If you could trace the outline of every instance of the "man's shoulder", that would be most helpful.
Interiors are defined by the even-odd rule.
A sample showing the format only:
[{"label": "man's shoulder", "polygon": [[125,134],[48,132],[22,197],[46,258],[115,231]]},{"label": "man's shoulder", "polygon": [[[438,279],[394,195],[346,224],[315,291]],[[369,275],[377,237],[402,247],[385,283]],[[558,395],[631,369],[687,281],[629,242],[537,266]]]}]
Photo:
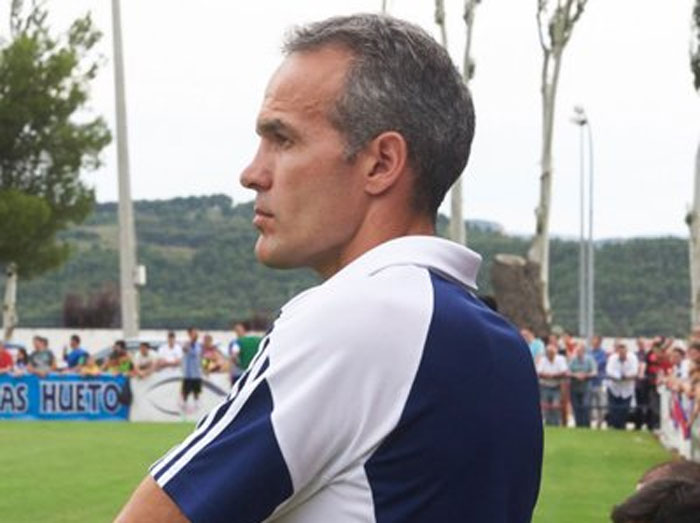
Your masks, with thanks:
[{"label": "man's shoulder", "polygon": [[397,314],[407,314],[427,308],[431,308],[433,304],[432,300],[429,271],[421,267],[407,265],[387,267],[373,273],[351,278],[321,286],[308,301],[307,308],[329,319],[353,318],[366,320],[371,324],[376,322],[389,321]]},{"label": "man's shoulder", "polygon": [[349,347],[352,351],[339,350],[335,353],[360,356],[365,349],[376,352],[379,340],[383,350],[389,350],[405,341],[403,334],[419,327],[414,335],[418,338],[427,331],[433,305],[429,275],[424,269],[408,266],[386,269],[373,274],[322,285],[289,308],[283,310],[270,336],[272,350],[281,345],[287,352],[290,346],[292,351],[313,350],[313,347]]}]

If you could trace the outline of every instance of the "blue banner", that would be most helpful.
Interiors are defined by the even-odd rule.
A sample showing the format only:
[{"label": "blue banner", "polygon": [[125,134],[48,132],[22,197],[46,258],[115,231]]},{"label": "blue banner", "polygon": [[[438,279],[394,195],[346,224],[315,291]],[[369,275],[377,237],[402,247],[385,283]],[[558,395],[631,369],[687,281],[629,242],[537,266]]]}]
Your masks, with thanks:
[{"label": "blue banner", "polygon": [[129,420],[129,407],[123,403],[130,401],[130,391],[127,378],[123,376],[104,375],[91,377],[85,377],[75,374],[50,374],[44,377],[31,374],[16,376],[0,373],[0,419],[88,420]]}]

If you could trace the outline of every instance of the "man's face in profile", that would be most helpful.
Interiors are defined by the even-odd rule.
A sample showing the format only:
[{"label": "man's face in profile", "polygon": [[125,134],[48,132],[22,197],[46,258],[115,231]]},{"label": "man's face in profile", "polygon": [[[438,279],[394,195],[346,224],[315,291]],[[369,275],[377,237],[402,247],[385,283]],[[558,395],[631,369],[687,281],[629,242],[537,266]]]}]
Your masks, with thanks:
[{"label": "man's face in profile", "polygon": [[279,268],[310,266],[322,274],[332,272],[342,258],[344,250],[356,233],[362,221],[367,203],[365,199],[360,172],[362,165],[362,153],[351,163],[345,157],[345,139],[329,120],[329,114],[342,90],[351,55],[346,51],[330,46],[318,50],[293,53],[287,57],[270,80],[257,121],[260,143],[254,159],[241,175],[241,184],[257,192],[253,223],[260,233],[255,249],[258,259],[266,265]]}]

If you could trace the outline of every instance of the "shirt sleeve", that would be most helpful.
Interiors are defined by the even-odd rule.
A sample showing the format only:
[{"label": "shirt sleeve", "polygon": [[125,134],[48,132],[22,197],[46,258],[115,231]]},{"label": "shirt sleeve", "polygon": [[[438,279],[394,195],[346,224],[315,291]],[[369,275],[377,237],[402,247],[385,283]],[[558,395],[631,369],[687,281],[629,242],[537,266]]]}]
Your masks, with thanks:
[{"label": "shirt sleeve", "polygon": [[276,439],[270,416],[273,409],[272,395],[262,367],[257,366],[242,376],[224,401],[204,417],[190,436],[151,467],[150,474],[178,506],[190,521],[245,523],[264,521],[279,504],[292,494],[291,480]]}]

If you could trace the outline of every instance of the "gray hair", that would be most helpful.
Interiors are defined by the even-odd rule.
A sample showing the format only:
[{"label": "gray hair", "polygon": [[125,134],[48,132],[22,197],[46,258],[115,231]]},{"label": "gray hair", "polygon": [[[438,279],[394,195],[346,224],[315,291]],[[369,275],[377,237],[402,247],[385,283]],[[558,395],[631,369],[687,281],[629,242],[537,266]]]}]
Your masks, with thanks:
[{"label": "gray hair", "polygon": [[348,49],[353,55],[344,88],[329,116],[330,121],[346,138],[346,157],[351,161],[358,151],[384,131],[396,131],[403,136],[408,146],[408,160],[418,178],[413,202],[416,209],[435,214],[446,193],[465,167],[469,156],[475,125],[474,111],[469,91],[445,49],[417,25],[383,15],[359,14],[354,16],[334,17],[297,28],[288,34],[283,50],[286,55],[297,52],[313,51],[328,45],[338,45]]}]

